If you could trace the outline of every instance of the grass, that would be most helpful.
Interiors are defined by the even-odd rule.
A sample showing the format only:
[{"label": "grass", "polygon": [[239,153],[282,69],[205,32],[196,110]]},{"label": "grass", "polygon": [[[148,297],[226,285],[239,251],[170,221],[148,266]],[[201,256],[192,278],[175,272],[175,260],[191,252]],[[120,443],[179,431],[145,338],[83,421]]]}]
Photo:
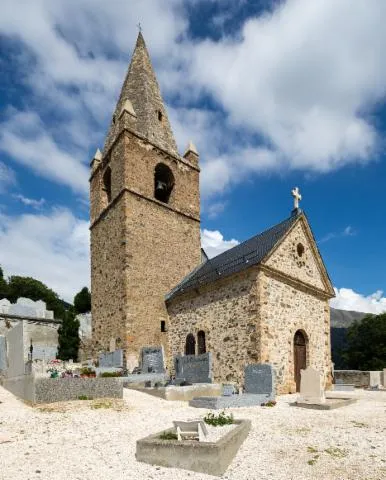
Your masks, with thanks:
[{"label": "grass", "polygon": [[316,448],[309,446],[308,445],[307,450],[309,453],[317,453],[318,451]]},{"label": "grass", "polygon": [[348,455],[348,451],[344,449],[341,449],[337,447],[331,447],[323,451],[333,457],[338,458],[343,458],[347,456]]},{"label": "grass", "polygon": [[92,400],[93,398],[86,395],[80,395],[79,397],[78,395],[78,400]]},{"label": "grass", "polygon": [[352,423],[354,427],[360,428],[364,428],[368,427],[368,424],[362,422],[352,421],[350,422]]},{"label": "grass", "polygon": [[209,412],[203,419],[206,424],[214,426],[222,426],[232,424],[234,423],[234,418],[232,414],[228,415],[226,415],[225,411],[223,411],[218,414],[213,413]]},{"label": "grass", "polygon": [[114,406],[113,402],[110,400],[99,400],[101,401],[96,401],[92,404],[90,406],[91,409],[106,409],[113,408]]},{"label": "grass", "polygon": [[163,431],[159,437],[159,439],[164,440],[177,440],[178,438],[176,433],[169,431],[165,431],[164,433]]}]

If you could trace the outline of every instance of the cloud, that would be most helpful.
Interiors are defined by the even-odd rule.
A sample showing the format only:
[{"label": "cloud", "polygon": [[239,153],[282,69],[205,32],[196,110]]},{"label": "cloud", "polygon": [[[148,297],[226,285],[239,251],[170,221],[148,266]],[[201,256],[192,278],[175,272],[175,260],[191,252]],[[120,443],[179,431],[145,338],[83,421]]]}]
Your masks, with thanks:
[{"label": "cloud", "polygon": [[14,275],[31,276],[40,280],[66,300],[72,302],[74,295],[85,285],[90,286],[89,273],[89,222],[77,218],[67,209],[57,208],[48,214],[28,214],[12,217],[0,214],[0,263],[6,275]]},{"label": "cloud", "polygon": [[41,198],[40,200],[33,199],[26,197],[21,194],[13,194],[12,197],[18,200],[22,203],[27,206],[30,206],[38,210],[42,208],[42,207],[45,203],[45,199]]},{"label": "cloud", "polygon": [[44,126],[39,116],[34,112],[27,112],[11,111],[7,119],[1,123],[0,140],[0,149],[16,161],[24,165],[46,178],[52,180],[57,183],[62,183],[69,186],[77,193],[88,194],[88,170],[80,161],[75,158],[75,154],[71,154],[71,149],[61,149],[52,137],[45,132]]},{"label": "cloud", "polygon": [[350,289],[346,288],[334,288],[336,297],[330,301],[331,307],[344,310],[356,311],[368,313],[378,314],[386,312],[386,297],[383,296],[383,291],[379,290],[369,296],[365,296]]},{"label": "cloud", "polygon": [[0,160],[0,193],[4,193],[7,189],[7,187],[8,187],[15,184],[16,182],[16,177],[14,171],[2,162]]},{"label": "cloud", "polygon": [[331,232],[327,234],[319,240],[316,242],[319,244],[324,243],[336,238],[349,237],[355,236],[357,234],[351,225],[345,227],[342,231],[338,232]]},{"label": "cloud", "polygon": [[201,243],[202,247],[210,259],[229,249],[239,244],[237,240],[233,239],[229,240],[225,240],[222,234],[218,230],[212,231],[205,229],[201,231]]},{"label": "cloud", "polygon": [[213,219],[216,218],[225,210],[226,206],[226,202],[217,202],[215,203],[211,203],[201,212],[207,215],[209,219]]}]

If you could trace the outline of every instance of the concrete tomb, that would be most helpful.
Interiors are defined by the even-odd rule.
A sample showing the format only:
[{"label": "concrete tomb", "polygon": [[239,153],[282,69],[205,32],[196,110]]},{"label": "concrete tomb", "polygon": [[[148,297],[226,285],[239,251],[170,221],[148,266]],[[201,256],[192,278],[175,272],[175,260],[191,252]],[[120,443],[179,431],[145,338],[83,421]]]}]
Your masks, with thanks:
[{"label": "concrete tomb", "polygon": [[176,379],[183,379],[187,382],[194,384],[195,383],[212,383],[212,357],[210,352],[199,355],[179,355],[175,356],[174,361]]},{"label": "concrete tomb", "polygon": [[256,406],[263,405],[275,399],[275,376],[273,368],[270,364],[252,364],[245,367],[245,393],[242,395],[232,395],[216,397],[205,397],[195,398],[189,402],[190,406],[198,408],[217,409]]}]

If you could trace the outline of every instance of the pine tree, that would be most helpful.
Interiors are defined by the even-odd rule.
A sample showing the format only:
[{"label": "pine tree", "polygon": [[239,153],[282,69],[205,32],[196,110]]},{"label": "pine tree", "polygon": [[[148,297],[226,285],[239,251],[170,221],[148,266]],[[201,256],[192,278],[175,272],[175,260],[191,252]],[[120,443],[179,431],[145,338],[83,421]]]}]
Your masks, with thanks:
[{"label": "pine tree", "polygon": [[87,287],[83,287],[81,291],[76,294],[74,298],[74,304],[75,310],[77,314],[82,313],[86,313],[91,311],[91,296],[90,292]]},{"label": "pine tree", "polygon": [[58,334],[59,336],[58,341],[59,345],[57,357],[62,360],[66,361],[72,359],[76,361],[78,356],[78,352],[80,341],[78,332],[79,330],[79,321],[75,317],[75,312],[73,308],[66,311],[61,325],[58,330]]}]

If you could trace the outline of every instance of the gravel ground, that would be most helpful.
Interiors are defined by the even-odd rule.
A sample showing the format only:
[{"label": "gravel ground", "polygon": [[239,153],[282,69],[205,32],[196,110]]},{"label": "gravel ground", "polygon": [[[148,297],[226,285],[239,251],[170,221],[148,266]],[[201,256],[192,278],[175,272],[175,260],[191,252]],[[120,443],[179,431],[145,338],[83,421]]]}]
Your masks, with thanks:
[{"label": "gravel ground", "polygon": [[[0,480],[26,480],[30,479],[59,480],[119,480],[123,479],[208,480],[216,477],[182,470],[151,466],[135,461],[135,440],[171,426],[173,420],[184,420],[203,416],[207,411],[189,407],[183,402],[169,402],[137,391],[124,389],[124,400],[77,401],[31,408],[0,387]],[[320,411],[290,407],[295,395],[280,396],[275,408],[257,407],[232,410],[236,418],[248,418],[252,420],[252,429],[223,478],[231,480],[316,480],[386,480],[386,392],[356,391],[352,396],[358,397],[358,403],[332,411]]]}]

